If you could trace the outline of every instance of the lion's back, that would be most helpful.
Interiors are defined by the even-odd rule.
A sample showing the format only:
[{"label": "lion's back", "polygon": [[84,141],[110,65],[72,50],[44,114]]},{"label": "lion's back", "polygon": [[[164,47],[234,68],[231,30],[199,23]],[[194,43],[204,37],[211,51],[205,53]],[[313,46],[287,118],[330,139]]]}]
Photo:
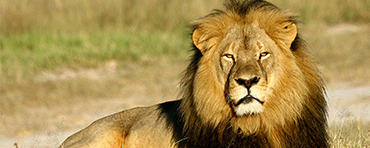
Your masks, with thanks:
[{"label": "lion's back", "polygon": [[[81,148],[96,147],[106,148],[118,147],[116,148],[125,147],[172,147],[171,141],[172,137],[172,129],[167,126],[170,120],[167,114],[163,112],[162,104],[146,107],[140,107],[122,111],[97,120],[84,129],[67,138],[62,144],[60,148],[68,147],[69,148],[77,147]],[[173,112],[172,109],[165,112]],[[166,102],[172,104],[175,102]]]}]

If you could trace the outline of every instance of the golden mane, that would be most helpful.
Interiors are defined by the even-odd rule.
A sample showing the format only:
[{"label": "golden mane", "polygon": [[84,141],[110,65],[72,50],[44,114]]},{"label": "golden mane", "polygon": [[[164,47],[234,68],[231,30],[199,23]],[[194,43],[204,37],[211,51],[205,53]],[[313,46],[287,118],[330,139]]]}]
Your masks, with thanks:
[{"label": "golden mane", "polygon": [[[275,83],[274,91],[272,90],[273,98],[279,98],[274,103],[267,105],[266,110],[261,115],[245,117],[234,117],[230,108],[226,102],[221,100],[225,100],[225,91],[216,82],[216,71],[211,67],[203,66],[212,61],[194,45],[194,54],[182,80],[182,94],[183,100],[180,107],[185,125],[184,130],[185,134],[189,137],[193,146],[208,145],[221,145],[229,140],[228,136],[237,133],[249,138],[248,135],[257,135],[259,142],[267,141],[268,145],[275,147],[294,145],[290,139],[284,139],[284,135],[295,135],[299,128],[309,128],[310,132],[318,135],[306,135],[319,137],[317,142],[323,145],[327,145],[326,120],[326,102],[324,96],[325,91],[324,84],[314,63],[307,52],[303,40],[297,35],[292,44],[288,46],[284,43],[283,30],[279,29],[281,23],[288,22],[297,23],[297,16],[289,12],[281,10],[275,6],[267,2],[259,0],[254,0],[245,2],[233,1],[226,4],[226,11],[216,10],[212,13],[200,19],[193,22],[193,30],[201,28],[203,36],[200,40],[206,51],[216,46],[224,38],[228,28],[233,25],[238,24],[252,24],[257,22],[284,52],[290,59],[283,60],[294,60],[295,67],[284,69]],[[217,139],[207,143],[208,140],[216,137],[208,135],[216,135]],[[305,143],[303,139],[298,139],[297,143]],[[314,123],[315,128],[307,127]]]}]

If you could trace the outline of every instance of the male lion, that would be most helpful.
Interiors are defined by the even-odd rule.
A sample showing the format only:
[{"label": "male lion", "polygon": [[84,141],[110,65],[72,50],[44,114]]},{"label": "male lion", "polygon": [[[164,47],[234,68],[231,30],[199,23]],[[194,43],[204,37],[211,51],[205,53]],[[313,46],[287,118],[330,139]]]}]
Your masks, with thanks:
[{"label": "male lion", "polygon": [[130,109],[99,119],[86,128],[68,138],[60,147],[159,147],[283,147],[328,147],[326,127],[326,102],[324,96],[324,85],[316,67],[307,53],[302,40],[298,35],[296,24],[296,16],[286,11],[281,10],[272,4],[261,0],[251,0],[242,2],[233,0],[225,4],[226,10],[218,10],[194,22],[192,38],[194,47],[194,54],[182,80],[182,99],[152,106]]}]

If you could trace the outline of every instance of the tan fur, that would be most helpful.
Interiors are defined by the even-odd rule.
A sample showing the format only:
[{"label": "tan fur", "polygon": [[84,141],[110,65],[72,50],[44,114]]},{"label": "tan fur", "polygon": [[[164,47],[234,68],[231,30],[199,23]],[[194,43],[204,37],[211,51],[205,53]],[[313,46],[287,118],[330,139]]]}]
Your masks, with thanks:
[{"label": "tan fur", "polygon": [[[296,16],[291,13],[283,11],[264,1],[253,0],[244,2],[233,1],[226,5],[227,9],[223,11],[218,10],[213,13],[193,22],[194,30],[193,35],[194,55],[182,81],[182,99],[149,107],[132,109],[106,117],[95,122],[85,129],[68,138],[60,147],[201,147],[327,147],[326,118],[326,102],[324,96],[324,85],[315,66],[298,35],[298,30],[296,26]],[[250,93],[255,98],[254,102],[237,104],[239,98]],[[250,88],[246,89],[247,84],[240,85],[241,79],[258,78]]]}]

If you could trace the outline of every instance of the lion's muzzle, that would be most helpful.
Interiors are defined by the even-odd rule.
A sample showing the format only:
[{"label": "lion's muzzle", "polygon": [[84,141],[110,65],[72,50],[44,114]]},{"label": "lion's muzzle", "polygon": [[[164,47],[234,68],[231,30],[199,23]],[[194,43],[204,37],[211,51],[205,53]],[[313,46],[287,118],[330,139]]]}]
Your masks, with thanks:
[{"label": "lion's muzzle", "polygon": [[247,104],[253,101],[254,100],[255,100],[260,103],[263,104],[264,104],[264,101],[263,101],[248,94],[248,95],[239,100],[237,103],[236,103],[232,105],[237,106],[243,103],[243,104]]},{"label": "lion's muzzle", "polygon": [[[265,102],[265,101],[259,98],[258,98],[246,91],[245,91],[246,95],[244,93],[244,97],[236,97],[239,95],[234,95],[234,96],[228,93],[226,93],[226,100],[237,116],[242,116],[252,114],[257,114],[263,111],[263,105]],[[247,89],[243,89],[245,90]]]}]

